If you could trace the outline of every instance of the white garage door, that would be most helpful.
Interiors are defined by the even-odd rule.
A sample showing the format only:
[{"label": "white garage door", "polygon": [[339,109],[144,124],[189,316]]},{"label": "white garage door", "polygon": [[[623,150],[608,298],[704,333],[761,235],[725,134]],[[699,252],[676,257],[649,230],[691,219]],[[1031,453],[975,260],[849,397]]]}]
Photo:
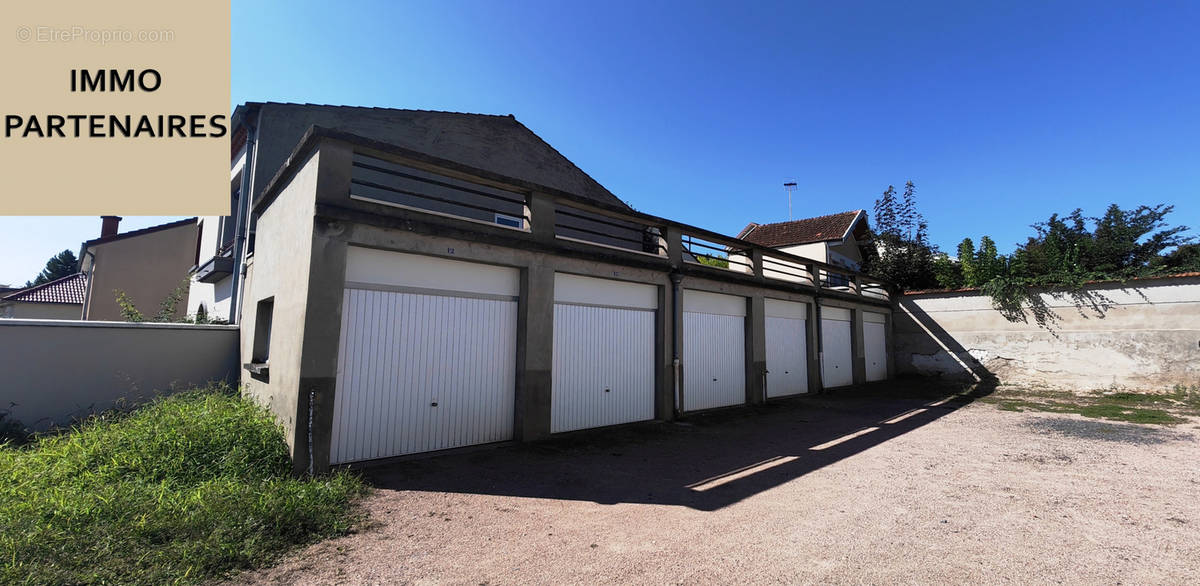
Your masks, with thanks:
[{"label": "white garage door", "polygon": [[740,297],[685,289],[683,293],[683,324],[684,338],[683,375],[684,388],[683,409],[690,411],[743,404],[745,400],[745,332],[746,300]]},{"label": "white garage door", "polygon": [[556,433],[654,419],[654,376],[655,320],[658,292],[655,286],[557,273],[555,277],[555,306],[554,311],[551,431]]},{"label": "white garage door", "polygon": [[806,331],[807,304],[771,299],[765,299],[767,379],[767,398],[787,396],[808,392],[807,369],[807,350]]},{"label": "white garage door", "polygon": [[348,256],[335,398],[331,463],[346,463],[512,439],[514,409],[518,278],[516,269],[351,247]]},{"label": "white garage door", "polygon": [[823,352],[822,375],[824,388],[834,388],[853,384],[851,325],[851,310],[832,307],[821,307],[822,347]]},{"label": "white garage door", "polygon": [[863,333],[866,369],[866,381],[873,381],[885,380],[887,376],[887,356],[885,326],[886,318],[884,314],[872,312],[864,312],[863,325]]}]

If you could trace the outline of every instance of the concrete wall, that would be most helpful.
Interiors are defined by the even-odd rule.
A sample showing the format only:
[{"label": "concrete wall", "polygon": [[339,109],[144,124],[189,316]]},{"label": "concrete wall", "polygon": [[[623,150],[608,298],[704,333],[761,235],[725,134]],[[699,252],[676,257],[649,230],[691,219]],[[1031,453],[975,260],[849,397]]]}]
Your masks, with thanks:
[{"label": "concrete wall", "polygon": [[1090,298],[1099,303],[1114,303],[1100,318],[1093,310],[1080,314],[1068,298],[1042,297],[1059,317],[1054,333],[1030,324],[1008,322],[992,306],[988,297],[976,292],[923,294],[903,297],[895,314],[894,351],[898,372],[957,377],[993,375],[1006,382],[1091,390],[1112,385],[1154,389],[1200,382],[1200,277],[1135,280],[1127,284],[1096,284],[1087,288]]},{"label": "concrete wall", "polygon": [[188,272],[194,264],[197,239],[197,226],[193,223],[93,245],[89,249],[96,257],[84,260],[85,272],[89,273],[85,320],[118,321],[123,319],[114,291],[119,289],[124,291],[142,313],[150,317],[158,313],[160,304],[179,286],[185,286],[185,295],[176,306],[175,318],[184,315],[188,306],[186,295]]},{"label": "concrete wall", "polygon": [[14,319],[0,321],[0,408],[10,411],[8,416],[36,430],[44,430],[55,424],[69,424],[74,419],[111,407],[120,399],[135,403],[147,400],[164,392],[189,388],[215,380],[236,382],[238,333],[235,327],[145,323],[63,321]]},{"label": "concrete wall", "polygon": [[[304,325],[308,311],[308,293],[312,248],[315,197],[320,153],[314,153],[280,193],[278,200],[259,219],[258,247],[248,265],[241,325],[242,350],[240,364],[251,363],[260,302],[273,298],[267,372],[259,374],[243,371],[242,381],[245,393],[270,409],[289,432],[286,437],[294,456],[298,457],[295,432],[300,414],[300,380]],[[337,308],[314,307],[312,312],[337,311]]]}]

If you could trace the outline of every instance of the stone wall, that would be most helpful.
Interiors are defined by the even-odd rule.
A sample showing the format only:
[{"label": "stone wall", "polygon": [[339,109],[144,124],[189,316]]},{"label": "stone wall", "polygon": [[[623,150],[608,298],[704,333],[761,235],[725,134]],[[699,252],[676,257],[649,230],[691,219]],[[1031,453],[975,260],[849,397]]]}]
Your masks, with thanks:
[{"label": "stone wall", "polygon": [[1099,307],[1079,310],[1069,297],[1042,295],[1058,318],[1049,330],[1030,323],[1011,323],[992,307],[990,298],[977,291],[923,293],[903,296],[894,315],[894,353],[896,372],[957,378],[996,376],[1003,382],[1078,389],[1094,389],[1115,386],[1153,389],[1200,383],[1200,275],[1090,285],[1085,289],[1088,299]]}]

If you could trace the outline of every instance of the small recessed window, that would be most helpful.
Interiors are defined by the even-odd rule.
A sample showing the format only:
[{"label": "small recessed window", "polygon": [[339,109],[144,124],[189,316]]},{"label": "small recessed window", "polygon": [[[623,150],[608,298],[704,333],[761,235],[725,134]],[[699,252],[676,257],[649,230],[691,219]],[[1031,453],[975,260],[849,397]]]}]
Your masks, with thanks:
[{"label": "small recessed window", "polygon": [[255,319],[255,326],[253,344],[252,363],[259,364],[268,363],[270,350],[270,342],[273,314],[273,297],[258,301]]},{"label": "small recessed window", "polygon": [[505,226],[512,227],[520,229],[524,228],[524,222],[522,218],[496,213],[495,216],[495,223]]}]

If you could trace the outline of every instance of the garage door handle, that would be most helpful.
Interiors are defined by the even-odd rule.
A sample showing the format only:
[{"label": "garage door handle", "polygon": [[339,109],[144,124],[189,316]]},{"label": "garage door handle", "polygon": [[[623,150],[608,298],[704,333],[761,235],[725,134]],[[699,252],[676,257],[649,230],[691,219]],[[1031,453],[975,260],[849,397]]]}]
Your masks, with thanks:
[{"label": "garage door handle", "polygon": [[436,407],[438,406],[438,402],[432,402],[431,405],[431,407]]},{"label": "garage door handle", "polygon": [[717,378],[713,378],[713,382],[717,382],[718,380]]}]

